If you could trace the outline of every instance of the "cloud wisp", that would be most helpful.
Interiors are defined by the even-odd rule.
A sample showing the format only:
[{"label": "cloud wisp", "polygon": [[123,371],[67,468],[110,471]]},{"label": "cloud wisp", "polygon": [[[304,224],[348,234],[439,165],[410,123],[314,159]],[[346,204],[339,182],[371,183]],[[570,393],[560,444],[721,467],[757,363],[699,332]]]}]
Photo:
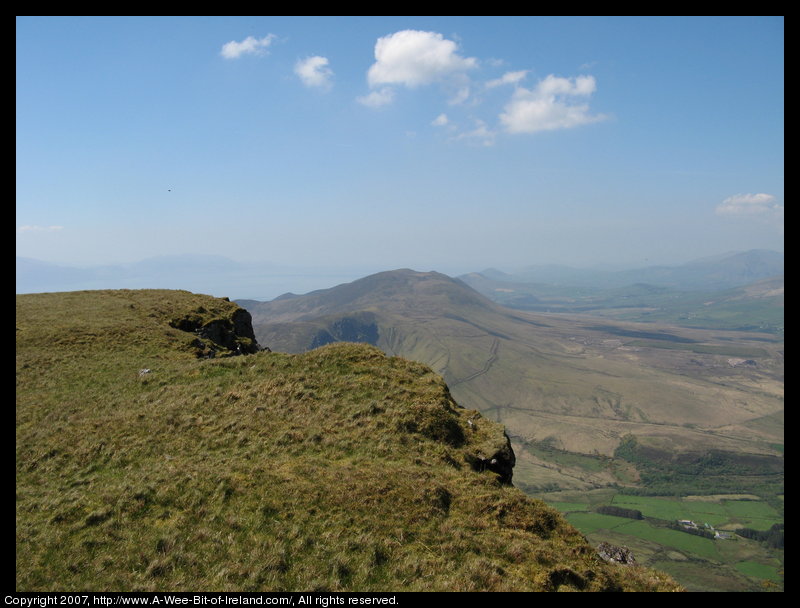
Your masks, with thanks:
[{"label": "cloud wisp", "polygon": [[390,87],[383,87],[383,88],[373,91],[364,96],[357,97],[358,102],[368,107],[375,108],[390,104],[393,100],[396,92]]},{"label": "cloud wisp", "polygon": [[269,34],[262,38],[258,39],[252,36],[249,36],[240,42],[235,41],[231,41],[223,45],[220,53],[225,59],[235,59],[248,54],[260,55],[264,54],[277,36],[273,34]]},{"label": "cloud wisp", "polygon": [[733,217],[745,217],[752,218],[757,217],[766,219],[783,221],[784,213],[784,209],[783,205],[779,204],[775,196],[767,193],[747,194],[737,194],[727,198],[718,205],[715,210],[718,215]]},{"label": "cloud wisp", "polygon": [[17,231],[22,233],[43,232],[57,232],[63,230],[63,226],[57,225],[46,226],[32,225],[22,225],[17,228]]},{"label": "cloud wisp", "polygon": [[494,88],[505,85],[516,85],[525,78],[529,70],[520,70],[518,71],[508,72],[499,78],[491,80],[485,83],[486,88]]},{"label": "cloud wisp", "polygon": [[495,142],[497,134],[494,130],[490,128],[481,119],[476,119],[475,124],[473,129],[466,131],[460,133],[453,138],[456,140],[463,140],[474,143],[477,143],[483,146],[492,146]]}]

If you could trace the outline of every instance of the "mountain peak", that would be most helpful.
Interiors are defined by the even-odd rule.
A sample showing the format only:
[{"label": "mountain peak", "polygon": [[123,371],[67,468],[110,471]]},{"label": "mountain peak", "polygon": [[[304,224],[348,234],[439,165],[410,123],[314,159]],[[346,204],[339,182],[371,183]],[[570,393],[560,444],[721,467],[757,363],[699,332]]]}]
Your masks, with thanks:
[{"label": "mountain peak", "polygon": [[360,311],[381,312],[404,310],[414,310],[421,314],[428,312],[439,314],[445,309],[453,311],[464,307],[494,309],[496,305],[463,282],[436,271],[421,272],[405,268],[377,273],[349,283],[288,298],[283,296],[271,301],[258,304],[248,303],[248,308],[256,317],[273,322],[303,321],[331,315]]}]

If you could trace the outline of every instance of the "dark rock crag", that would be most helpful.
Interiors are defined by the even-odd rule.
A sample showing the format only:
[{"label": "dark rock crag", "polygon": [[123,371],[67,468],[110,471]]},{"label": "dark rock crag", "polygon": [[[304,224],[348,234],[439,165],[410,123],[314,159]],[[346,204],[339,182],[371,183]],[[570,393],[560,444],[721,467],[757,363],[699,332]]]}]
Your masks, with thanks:
[{"label": "dark rock crag", "polygon": [[482,451],[467,456],[468,462],[472,469],[480,472],[487,470],[497,474],[499,482],[506,485],[512,485],[513,471],[516,462],[516,458],[509,439],[504,431],[503,436],[505,443],[496,445],[492,450],[486,452]]},{"label": "dark rock crag", "polygon": [[208,311],[202,306],[180,317],[170,320],[170,326],[183,331],[194,333],[196,337],[191,344],[198,358],[213,358],[217,356],[232,356],[250,354],[269,349],[259,346],[252,327],[252,318],[249,312],[240,308],[236,309],[228,318],[209,315]]}]

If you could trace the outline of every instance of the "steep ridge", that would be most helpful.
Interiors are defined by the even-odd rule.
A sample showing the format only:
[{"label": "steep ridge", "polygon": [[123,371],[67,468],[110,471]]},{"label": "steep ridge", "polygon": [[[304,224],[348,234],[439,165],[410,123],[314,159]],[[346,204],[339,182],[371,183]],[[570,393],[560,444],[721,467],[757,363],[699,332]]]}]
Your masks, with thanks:
[{"label": "steep ridge", "polygon": [[[502,426],[456,404],[443,380],[424,365],[387,355],[369,345],[332,344],[299,356],[239,347],[254,343],[241,308],[224,300],[182,292],[125,290],[17,296],[16,505],[16,590],[172,591],[343,590],[679,590],[673,580],[649,569],[608,564],[560,514],[509,485],[514,458]],[[215,345],[216,357],[198,351],[197,339]]]}]

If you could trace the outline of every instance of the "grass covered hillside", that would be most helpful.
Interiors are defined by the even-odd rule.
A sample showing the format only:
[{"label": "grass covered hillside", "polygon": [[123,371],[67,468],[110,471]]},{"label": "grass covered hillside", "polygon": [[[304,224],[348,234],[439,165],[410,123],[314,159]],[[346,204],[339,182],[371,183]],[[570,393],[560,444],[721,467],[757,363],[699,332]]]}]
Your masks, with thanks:
[{"label": "grass covered hillside", "polygon": [[145,290],[17,295],[16,332],[16,590],[678,590],[678,586],[666,576],[650,570],[607,563],[559,513],[507,484],[514,457],[502,427],[456,405],[442,379],[426,366],[386,355],[370,345],[334,344],[298,356],[258,351],[245,312],[229,301],[184,292]]}]

